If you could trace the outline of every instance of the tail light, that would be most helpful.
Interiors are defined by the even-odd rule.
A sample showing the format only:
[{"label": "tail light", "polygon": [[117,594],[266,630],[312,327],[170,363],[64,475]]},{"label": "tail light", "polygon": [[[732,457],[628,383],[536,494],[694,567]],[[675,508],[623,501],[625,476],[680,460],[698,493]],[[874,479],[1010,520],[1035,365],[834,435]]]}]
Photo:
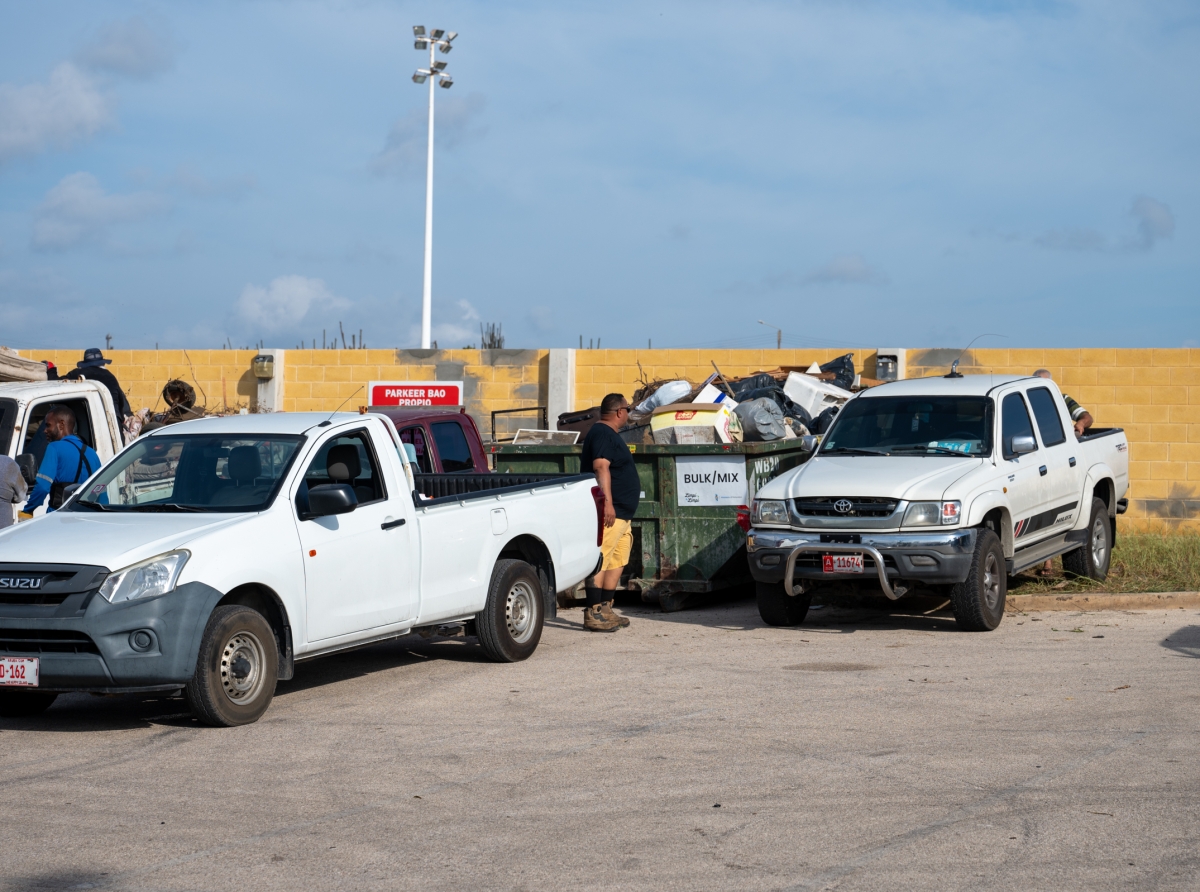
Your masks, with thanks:
[{"label": "tail light", "polygon": [[737,507],[737,524],[742,530],[748,533],[751,529],[750,507],[743,505]]},{"label": "tail light", "polygon": [[606,503],[606,498],[602,488],[598,486],[591,487],[592,496],[595,502],[597,518],[597,547],[602,546],[604,533],[604,511]]}]

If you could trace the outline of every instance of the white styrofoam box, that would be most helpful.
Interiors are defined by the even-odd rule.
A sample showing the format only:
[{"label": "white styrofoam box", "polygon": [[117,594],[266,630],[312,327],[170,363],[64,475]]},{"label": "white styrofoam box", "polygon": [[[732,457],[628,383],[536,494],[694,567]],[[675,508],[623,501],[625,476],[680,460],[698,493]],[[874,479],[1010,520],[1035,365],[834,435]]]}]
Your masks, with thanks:
[{"label": "white styrofoam box", "polygon": [[789,374],[784,386],[784,392],[787,397],[807,410],[813,418],[830,406],[840,406],[848,400],[852,394],[835,385],[825,382],[806,374],[793,371]]},{"label": "white styrofoam box", "polygon": [[716,387],[714,383],[710,380],[699,392],[692,403],[715,404],[719,404],[727,406],[731,411],[737,407],[738,403],[723,390]]}]

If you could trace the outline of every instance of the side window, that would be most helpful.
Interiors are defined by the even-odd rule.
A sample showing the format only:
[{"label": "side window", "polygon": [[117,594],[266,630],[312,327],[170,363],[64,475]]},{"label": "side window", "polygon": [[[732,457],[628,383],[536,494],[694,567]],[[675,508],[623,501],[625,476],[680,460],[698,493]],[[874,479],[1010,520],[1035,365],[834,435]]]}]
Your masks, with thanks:
[{"label": "side window", "polygon": [[399,433],[401,442],[413,445],[416,455],[416,464],[419,473],[432,473],[432,465],[427,446],[424,430],[418,426],[403,429]]},{"label": "side window", "polygon": [[1026,392],[1029,400],[1043,444],[1049,447],[1065,442],[1066,438],[1056,403],[1053,396],[1047,388],[1035,388]]},{"label": "side window", "polygon": [[365,504],[383,499],[386,495],[376,458],[367,431],[358,430],[338,435],[323,443],[305,471],[303,484],[297,495],[297,504],[302,512],[307,510],[307,491],[316,486],[339,483],[348,484],[354,488],[359,505]]},{"label": "side window", "polygon": [[20,452],[33,454],[39,466],[46,450],[45,417],[53,406],[62,406],[68,408],[74,413],[76,420],[76,433],[85,444],[95,449],[95,442],[90,410],[86,399],[71,399],[59,401],[50,400],[35,404],[29,411],[24,432],[24,437]]},{"label": "side window", "polygon": [[451,473],[473,471],[474,464],[469,445],[460,425],[455,422],[439,422],[431,425],[433,435],[443,470]]},{"label": "side window", "polygon": [[1033,437],[1034,433],[1024,401],[1019,393],[1012,393],[1005,397],[1002,404],[1002,443],[1003,455],[1005,459],[1015,458],[1016,454],[1012,451],[1011,446],[1014,437],[1023,436]]}]

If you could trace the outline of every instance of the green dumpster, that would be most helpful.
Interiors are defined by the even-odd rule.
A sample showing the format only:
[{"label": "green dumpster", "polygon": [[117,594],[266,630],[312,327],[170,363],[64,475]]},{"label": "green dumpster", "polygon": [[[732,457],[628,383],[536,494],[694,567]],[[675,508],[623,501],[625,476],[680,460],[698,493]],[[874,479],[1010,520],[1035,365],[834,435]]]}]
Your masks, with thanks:
[{"label": "green dumpster", "polygon": [[[813,438],[767,442],[702,445],[630,445],[642,487],[641,503],[632,523],[633,547],[623,587],[640,591],[644,601],[657,603],[666,611],[680,610],[695,596],[751,582],[745,551],[748,516],[745,510],[757,489],[776,475],[806,461],[812,454]],[[500,444],[491,445],[496,473],[579,473],[582,445]]]}]

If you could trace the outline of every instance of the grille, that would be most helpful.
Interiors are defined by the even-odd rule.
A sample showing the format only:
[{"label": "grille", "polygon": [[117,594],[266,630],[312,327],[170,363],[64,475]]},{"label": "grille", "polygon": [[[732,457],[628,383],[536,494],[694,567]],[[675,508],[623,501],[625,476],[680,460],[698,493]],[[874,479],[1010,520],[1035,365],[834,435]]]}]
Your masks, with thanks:
[{"label": "grille", "polygon": [[[857,498],[829,497],[830,498],[795,499],[796,512],[801,516],[849,518],[854,517],[887,517],[895,512],[898,502],[894,499],[861,497]],[[839,502],[848,502],[852,505],[849,511],[840,511],[834,506]]]},{"label": "grille", "polygon": [[[72,592],[62,590],[60,585],[57,590],[46,590],[45,585],[52,581],[57,581],[58,574],[47,574],[43,587],[39,589],[0,589],[0,605],[61,605]],[[64,574],[67,579],[71,578],[74,574]]]},{"label": "grille", "polygon": [[98,649],[90,637],[83,633],[68,630],[12,629],[0,629],[0,654],[8,655],[38,653],[60,653],[99,654]]}]

